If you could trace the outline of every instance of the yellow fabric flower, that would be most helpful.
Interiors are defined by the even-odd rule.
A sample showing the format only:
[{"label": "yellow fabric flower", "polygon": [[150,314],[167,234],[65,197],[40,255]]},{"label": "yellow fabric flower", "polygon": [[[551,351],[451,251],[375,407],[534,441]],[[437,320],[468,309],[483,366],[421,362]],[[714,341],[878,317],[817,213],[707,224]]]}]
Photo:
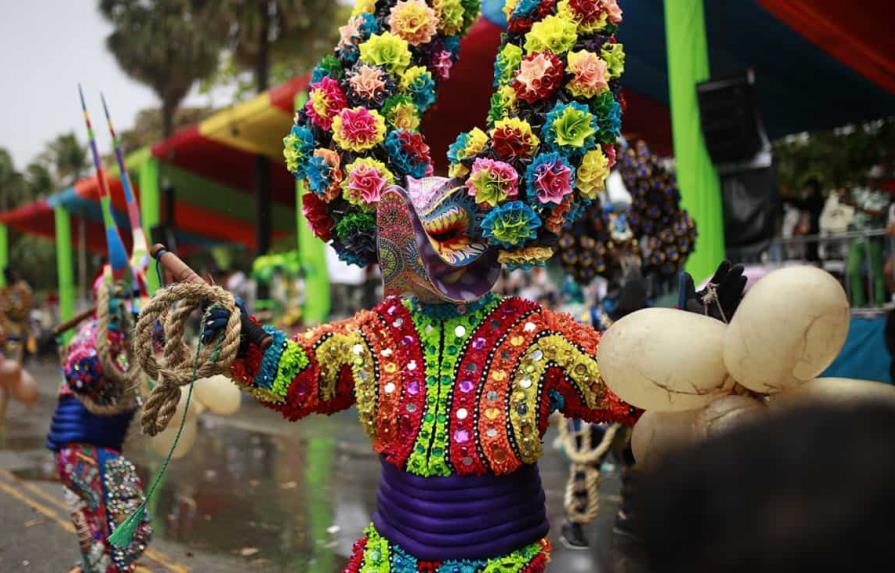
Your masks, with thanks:
[{"label": "yellow fabric flower", "polygon": [[437,32],[437,18],[434,10],[421,0],[401,0],[391,10],[389,18],[389,25],[392,33],[403,38],[412,45],[418,45],[428,43]]},{"label": "yellow fabric flower", "polygon": [[333,132],[333,139],[343,150],[362,151],[370,149],[383,141],[386,130],[385,125],[385,119],[376,111],[360,107],[343,109],[339,114],[334,117],[332,126]]},{"label": "yellow fabric flower", "polygon": [[534,24],[531,29],[526,35],[525,49],[527,53],[548,50],[556,54],[561,54],[570,50],[578,40],[576,23],[562,16],[552,15]]},{"label": "yellow fabric flower", "polygon": [[[458,154],[457,160],[466,159],[475,155],[482,151],[488,142],[488,135],[479,128],[475,128],[466,134],[467,139],[466,144],[461,153]],[[449,177],[462,177],[469,173],[469,168],[458,161],[449,165]]]},{"label": "yellow fabric flower", "polygon": [[462,31],[464,20],[464,9],[460,0],[435,0],[433,4],[435,12],[438,18],[438,30],[447,35],[455,35]]},{"label": "yellow fabric flower", "polygon": [[503,8],[503,12],[508,20],[511,16],[515,8],[518,3],[518,0],[506,0]]},{"label": "yellow fabric flower", "polygon": [[364,13],[374,13],[375,9],[376,0],[357,0],[351,14],[352,18],[353,17],[360,15]]},{"label": "yellow fabric flower", "polygon": [[531,246],[521,249],[510,251],[500,250],[498,254],[498,262],[502,265],[519,265],[519,266],[539,264],[548,260],[553,256],[554,250],[550,247]]},{"label": "yellow fabric flower", "polygon": [[396,128],[413,131],[417,130],[421,122],[416,106],[410,102],[404,102],[396,105],[389,110],[387,118],[389,124]]},{"label": "yellow fabric flower", "polygon": [[360,45],[360,61],[367,64],[383,66],[389,72],[401,74],[411,62],[411,53],[407,41],[389,32],[373,35],[369,40]]},{"label": "yellow fabric flower", "polygon": [[609,160],[598,146],[584,155],[576,173],[576,184],[582,197],[586,199],[595,199],[599,191],[603,190],[605,181],[609,174]]}]

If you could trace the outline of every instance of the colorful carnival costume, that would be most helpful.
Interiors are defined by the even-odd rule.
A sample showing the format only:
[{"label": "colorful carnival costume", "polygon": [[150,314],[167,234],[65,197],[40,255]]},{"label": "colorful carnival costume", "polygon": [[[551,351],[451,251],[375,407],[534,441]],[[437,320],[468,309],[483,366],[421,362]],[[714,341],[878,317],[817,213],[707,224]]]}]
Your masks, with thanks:
[{"label": "colorful carnival costume", "polygon": [[13,360],[21,364],[24,358],[30,333],[29,322],[29,316],[32,306],[32,290],[24,280],[19,279],[14,270],[10,268],[3,269],[7,285],[0,289],[0,347],[6,358]]},{"label": "colorful carnival costume", "polygon": [[95,317],[83,324],[67,348],[63,363],[64,384],[61,389],[46,446],[55,453],[56,463],[76,530],[81,552],[81,573],[113,573],[134,571],[136,561],[147,547],[153,533],[147,516],[136,524],[131,542],[125,546],[115,546],[108,541],[108,536],[144,502],[143,486],[133,464],[121,455],[122,446],[139,401],[142,379],[128,339],[141,301],[147,296],[145,277],[148,260],[145,236],[140,222],[139,207],[132,192],[119,141],[112,126],[105,100],[103,104],[119,168],[132,231],[132,251],[129,257],[112,215],[111,202],[82,91],[81,101],[99,186],[109,263],[93,287],[98,299]]},{"label": "colorful carnival costume", "polygon": [[[115,382],[105,375],[96,352],[97,329],[96,321],[92,320],[82,326],[72,342],[63,368],[65,383],[61,388],[46,447],[55,452],[56,466],[63,484],[65,495],[77,533],[81,552],[81,568],[84,573],[100,572],[105,573],[133,571],[135,562],[151,540],[151,529],[147,519],[138,529],[131,547],[122,550],[113,547],[106,541],[109,535],[143,500],[143,487],[133,464],[121,455],[122,446],[137,405],[120,402],[126,399]],[[114,355],[123,354],[124,335],[121,331],[108,333]]]},{"label": "colorful carnival costume", "polygon": [[[296,114],[296,124],[284,141],[287,166],[306,186],[302,207],[316,236],[331,243],[343,261],[363,265],[380,262],[387,298],[374,308],[290,339],[274,328],[267,329],[274,342],[265,351],[251,342],[230,370],[231,377],[263,404],[294,420],[312,413],[330,413],[356,405],[362,425],[382,461],[382,474],[372,526],[356,545],[346,571],[461,573],[544,572],[549,556],[548,525],[537,463],[549,413],[556,410],[584,420],[633,422],[639,414],[602,384],[596,358],[599,335],[592,329],[529,301],[490,294],[502,267],[523,268],[543,263],[553,255],[559,232],[596,197],[614,160],[622,106],[619,80],[625,56],[614,35],[622,14],[614,0],[508,0],[508,33],[503,36],[495,67],[495,91],[487,120],[489,131],[477,129],[461,134],[449,150],[450,178],[430,177],[435,169],[418,126],[422,115],[435,102],[435,88],[458,56],[459,37],[479,13],[477,0],[364,0],[357,4],[336,51],[315,68],[306,106]],[[229,317],[211,310],[203,337],[210,342],[222,332]]]}]

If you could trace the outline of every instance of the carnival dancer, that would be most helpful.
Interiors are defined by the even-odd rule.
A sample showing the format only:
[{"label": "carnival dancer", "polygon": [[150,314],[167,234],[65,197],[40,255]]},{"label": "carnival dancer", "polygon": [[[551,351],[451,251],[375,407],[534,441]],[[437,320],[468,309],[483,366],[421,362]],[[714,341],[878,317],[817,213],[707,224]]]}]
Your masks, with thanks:
[{"label": "carnival dancer", "polygon": [[16,270],[10,266],[6,266],[3,270],[5,285],[0,291],[0,348],[7,359],[11,359],[21,365],[24,359],[30,336],[29,317],[32,306],[32,290],[26,281],[20,278]]},{"label": "carnival dancer", "polygon": [[143,487],[133,464],[122,455],[122,446],[138,403],[140,373],[129,347],[129,330],[133,326],[141,297],[146,297],[144,277],[147,262],[145,237],[117,138],[109,122],[129,212],[134,247],[129,261],[111,211],[111,201],[85,106],[84,111],[101,194],[100,200],[106,230],[109,264],[94,286],[97,302],[96,313],[79,330],[68,347],[63,362],[64,377],[46,446],[55,453],[56,464],[78,537],[81,555],[80,565],[73,570],[82,573],[113,573],[135,571],[135,563],[152,538],[148,518],[138,525],[130,547],[117,548],[106,541],[112,530],[143,502]]},{"label": "carnival dancer", "polygon": [[[488,129],[462,133],[449,150],[451,179],[434,176],[428,148],[416,128],[423,112],[435,101],[435,78],[444,77],[456,55],[457,36],[476,15],[478,2],[455,0],[359,1],[337,49],[314,70],[308,102],[285,141],[288,168],[307,185],[302,207],[317,237],[330,242],[343,260],[363,266],[379,261],[386,298],[374,308],[290,339],[274,328],[267,329],[274,342],[265,350],[250,342],[231,370],[231,378],[262,403],[293,421],[313,413],[327,414],[356,405],[360,421],[383,465],[373,522],[354,549],[346,572],[543,572],[549,559],[548,524],[537,462],[551,411],[593,422],[633,422],[639,413],[616,397],[601,381],[596,355],[600,336],[591,328],[530,301],[490,293],[502,267],[527,268],[550,259],[559,232],[601,188],[614,158],[622,105],[619,81],[625,54],[613,36],[622,16],[615,0],[509,0],[505,6],[509,24],[498,53]],[[209,341],[223,331],[230,316],[212,310],[203,335]]]}]

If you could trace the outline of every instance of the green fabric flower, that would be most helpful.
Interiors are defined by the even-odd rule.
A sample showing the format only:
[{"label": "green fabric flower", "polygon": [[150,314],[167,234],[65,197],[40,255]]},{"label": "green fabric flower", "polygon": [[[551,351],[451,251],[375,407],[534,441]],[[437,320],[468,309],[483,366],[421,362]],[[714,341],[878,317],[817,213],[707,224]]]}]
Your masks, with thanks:
[{"label": "green fabric flower", "polygon": [[521,63],[523,52],[520,47],[509,42],[499,53],[496,59],[495,66],[495,87],[501,87],[512,82]]},{"label": "green fabric flower", "polygon": [[408,41],[388,32],[373,35],[370,39],[360,45],[360,61],[371,65],[382,66],[390,72],[400,74],[410,65],[411,57]]},{"label": "green fabric flower", "polygon": [[340,240],[344,240],[351,234],[356,231],[367,231],[371,233],[375,232],[376,224],[375,216],[369,213],[356,212],[345,215],[336,225],[335,228],[336,235]]},{"label": "green fabric flower", "polygon": [[624,73],[625,55],[623,45],[619,43],[606,43],[601,50],[601,57],[607,62],[609,75],[612,78],[618,78]]},{"label": "green fabric flower", "polygon": [[594,136],[597,130],[596,119],[588,110],[587,106],[577,102],[571,102],[567,104],[558,103],[547,116],[544,128],[544,140],[548,145],[568,153],[583,153],[594,146]]},{"label": "green fabric flower", "polygon": [[572,49],[577,41],[577,27],[575,22],[561,16],[553,15],[535,23],[526,35],[525,49],[527,53],[542,51],[549,51],[559,55]]}]

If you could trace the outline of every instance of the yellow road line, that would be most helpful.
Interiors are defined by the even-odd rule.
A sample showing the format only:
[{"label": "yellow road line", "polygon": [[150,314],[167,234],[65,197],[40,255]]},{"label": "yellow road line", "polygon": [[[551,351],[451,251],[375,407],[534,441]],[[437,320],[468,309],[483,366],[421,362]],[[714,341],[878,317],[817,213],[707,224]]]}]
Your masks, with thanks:
[{"label": "yellow road line", "polygon": [[[10,485],[0,481],[0,489],[26,504],[55,522],[68,532],[75,533],[74,525],[69,520],[61,518],[56,512],[39,502],[23,494]],[[0,475],[17,486],[23,487],[53,505],[62,510],[64,515],[68,515],[68,510],[64,503],[54,497],[36,485],[21,480],[6,470],[0,469]],[[189,573],[190,569],[188,566],[172,563],[167,556],[151,548],[147,548],[143,553],[146,557],[169,569],[174,573]]]}]

